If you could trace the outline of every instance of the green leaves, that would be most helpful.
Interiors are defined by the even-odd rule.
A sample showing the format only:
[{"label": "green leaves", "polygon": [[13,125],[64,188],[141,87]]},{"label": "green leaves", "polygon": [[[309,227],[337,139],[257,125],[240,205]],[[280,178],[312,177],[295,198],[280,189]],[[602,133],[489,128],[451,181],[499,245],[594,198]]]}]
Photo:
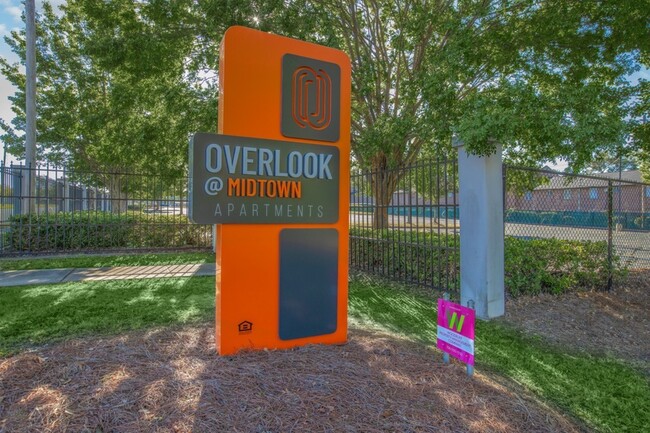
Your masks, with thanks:
[{"label": "green leaves", "polygon": [[[212,128],[216,115],[216,94],[184,80],[185,59],[193,50],[194,38],[192,33],[178,28],[178,22],[188,19],[187,4],[142,4],[125,1],[108,2],[79,0],[67,2],[60,17],[47,5],[38,21],[38,135],[40,160],[47,159],[54,162],[65,162],[72,168],[88,170],[121,170],[127,167],[179,176],[185,172],[187,138],[192,131]],[[10,144],[12,153],[20,155],[23,147],[21,135],[23,113],[19,107],[24,97],[22,77],[15,66],[2,63],[2,73],[19,88],[15,104],[17,116],[12,125],[4,124],[5,138]],[[13,49],[24,58],[22,37],[14,34]]]},{"label": "green leaves", "polygon": [[99,211],[81,211],[19,215],[11,217],[6,237],[8,245],[15,251],[62,251],[99,250],[127,248],[151,248],[162,247],[171,248],[204,246],[211,230],[209,226],[191,224],[185,215],[153,215],[131,212],[121,214]]},{"label": "green leaves", "polygon": [[[536,239],[528,240],[509,237],[506,240],[505,256],[506,268],[505,283],[509,293],[514,296],[525,294],[534,295],[541,293],[547,293],[558,294],[579,289],[601,289],[606,286],[608,277],[607,242],[573,241],[553,239]],[[613,272],[618,273],[622,272],[619,260],[615,256]]]},{"label": "green leaves", "polygon": [[[463,138],[471,152],[484,155],[494,151],[493,140],[500,141],[510,159],[536,166],[562,157],[577,171],[584,167],[596,153],[609,151],[625,142],[648,152],[650,136],[647,132],[648,83],[627,83],[625,76],[650,63],[650,42],[647,18],[650,1],[625,2],[548,0],[505,0],[444,2],[434,3],[422,0],[378,1],[336,0],[207,1],[197,2],[71,0],[64,5],[60,17],[47,4],[39,21],[39,139],[41,156],[86,168],[101,164],[117,167],[132,166],[176,173],[184,171],[187,135],[196,130],[213,130],[216,117],[218,44],[227,26],[239,24],[340,48],[349,54],[353,66],[352,148],[356,163],[365,168],[382,169],[405,166],[423,153],[448,152],[453,131]],[[13,100],[16,118],[0,125],[12,153],[22,153],[24,80],[17,66],[0,61],[0,71],[20,89]],[[8,42],[14,51],[24,56],[24,40],[16,33]]]},{"label": "green leaves", "polygon": [[[502,142],[506,150],[520,160],[541,163],[562,157],[570,161],[574,169],[580,169],[589,161],[594,151],[613,147],[624,141],[628,125],[628,101],[634,90],[623,78],[637,67],[647,44],[647,27],[643,24],[638,6],[608,2],[569,2],[560,0],[467,2],[434,5],[419,1],[377,2],[335,1],[319,1],[332,16],[328,22],[341,36],[342,47],[352,58],[354,106],[353,151],[362,165],[372,166],[373,156],[384,155],[391,161],[387,166],[400,166],[425,148],[440,150],[448,146],[450,134],[453,130],[463,138],[471,152],[483,155],[494,151],[493,140]],[[632,24],[633,29],[627,29],[626,20]]]}]

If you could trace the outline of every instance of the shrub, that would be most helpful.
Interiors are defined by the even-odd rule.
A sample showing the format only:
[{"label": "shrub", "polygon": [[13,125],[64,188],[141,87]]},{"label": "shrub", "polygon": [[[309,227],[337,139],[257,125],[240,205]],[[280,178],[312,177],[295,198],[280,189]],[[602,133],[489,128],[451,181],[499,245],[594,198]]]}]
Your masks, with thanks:
[{"label": "shrub", "polygon": [[[572,241],[553,239],[523,239],[507,237],[505,241],[505,288],[511,296],[518,296],[523,294],[560,293],[572,290],[601,288],[606,286],[609,274],[606,242]],[[389,277],[412,282],[422,282],[441,287],[448,281],[455,281],[459,276],[459,235],[444,236],[399,230],[376,230],[352,228],[350,232],[350,261],[356,267]],[[613,257],[613,271],[618,274],[623,271],[619,258]]]},{"label": "shrub", "polygon": [[643,217],[639,216],[634,219],[635,228],[640,229],[650,229],[650,214],[645,214]]},{"label": "shrub", "polygon": [[128,246],[129,234],[135,219],[129,215],[121,215],[104,212],[62,212],[54,213],[19,215],[15,215],[10,218],[10,226],[7,235],[8,244],[12,250],[23,251],[77,250],[83,249],[119,248]]},{"label": "shrub", "polygon": [[210,227],[206,226],[189,224],[186,215],[149,215],[133,213],[116,214],[108,212],[90,211],[82,212],[67,212],[21,215],[12,216],[9,221],[10,225],[6,237],[6,244],[14,251],[61,251],[106,249],[204,246],[209,245]]},{"label": "shrub", "polygon": [[[551,239],[521,239],[508,236],[505,240],[505,284],[509,293],[514,296],[526,294],[552,293],[557,294],[577,289],[593,289],[605,287],[609,276],[607,242],[603,241],[598,242]],[[613,257],[613,272],[618,273],[623,272],[619,257]]]},{"label": "shrub", "polygon": [[210,241],[211,233],[211,227],[203,225],[190,224],[186,215],[148,215],[138,215],[138,227],[134,228],[131,237],[131,246],[138,247],[148,247],[152,248],[161,247],[208,246]]}]

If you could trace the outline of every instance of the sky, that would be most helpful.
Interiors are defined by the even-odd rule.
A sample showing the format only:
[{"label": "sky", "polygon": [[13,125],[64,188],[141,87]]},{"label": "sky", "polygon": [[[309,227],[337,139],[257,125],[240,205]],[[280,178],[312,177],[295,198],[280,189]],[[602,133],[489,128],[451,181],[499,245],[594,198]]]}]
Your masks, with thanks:
[{"label": "sky", "polygon": [[[17,30],[24,27],[21,17],[24,7],[20,0],[0,0],[0,55],[13,63],[19,60],[11,51],[8,46],[4,41],[4,36],[8,36],[12,30]],[[14,88],[4,77],[0,75],[0,117],[8,122],[13,118],[13,114],[10,108],[10,103],[7,98],[14,94]],[[631,75],[630,80],[634,83],[640,78],[650,79],[650,70],[646,69]],[[50,3],[56,6],[65,3],[65,0],[51,0]],[[37,10],[41,10],[42,0],[36,0],[36,4]],[[559,163],[556,168],[560,170],[565,168],[566,164]],[[16,160],[12,158],[7,158],[9,162]],[[2,154],[0,150],[0,159],[2,159]]]},{"label": "sky", "polygon": [[[0,43],[0,56],[1,56],[13,62],[17,61],[17,57],[12,53],[7,45],[4,41],[4,36],[8,36],[12,30],[16,30],[23,27],[24,25],[21,19],[21,15],[23,7],[19,1],[9,0],[0,0],[0,37],[2,40]],[[4,77],[0,75],[0,118],[4,119],[7,121],[13,117],[10,107],[10,103],[7,98],[14,94],[14,88]],[[2,154],[0,154],[0,159],[2,159]]]}]

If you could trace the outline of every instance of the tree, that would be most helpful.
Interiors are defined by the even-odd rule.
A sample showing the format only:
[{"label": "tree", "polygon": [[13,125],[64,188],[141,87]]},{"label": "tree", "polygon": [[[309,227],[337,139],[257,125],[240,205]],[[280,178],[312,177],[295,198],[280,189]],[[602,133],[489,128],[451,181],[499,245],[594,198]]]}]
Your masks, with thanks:
[{"label": "tree", "polygon": [[[110,191],[113,198],[121,199],[127,191],[122,173],[134,170],[166,174],[175,179],[185,172],[189,132],[209,128],[216,117],[216,90],[185,80],[185,59],[193,48],[194,36],[175,27],[175,23],[187,21],[187,3],[179,2],[143,4],[125,0],[110,2],[70,0],[65,4],[59,17],[47,2],[38,23],[38,80],[39,154],[42,160],[65,164],[76,171],[92,172]],[[0,65],[2,72],[19,90],[12,100],[15,116],[11,125],[2,122],[3,139],[13,154],[22,155],[25,139],[19,134],[24,128],[24,77],[17,66],[2,59]],[[15,52],[24,60],[24,40],[21,34],[14,33],[7,41]],[[127,203],[119,199],[121,210]]]},{"label": "tree", "polygon": [[613,172],[634,170],[638,169],[638,159],[635,154],[631,153],[631,149],[622,146],[615,150],[598,152],[594,156],[593,160],[586,164],[583,171],[588,174],[597,173],[609,173]]},{"label": "tree", "polygon": [[[642,174],[643,180],[650,183],[650,125],[649,121],[650,113],[650,81],[646,80],[640,80],[632,113],[634,117],[632,124],[632,130],[631,134],[632,140],[632,146],[635,150],[634,155]],[[645,64],[650,66],[650,55],[645,57]]]},{"label": "tree", "polygon": [[407,166],[415,160],[423,149],[448,150],[453,132],[461,137],[471,153],[485,155],[494,152],[494,141],[502,142],[508,160],[529,165],[543,163],[564,156],[576,170],[584,167],[596,150],[615,147],[624,139],[628,109],[625,103],[633,91],[623,77],[634,69],[639,60],[638,49],[643,45],[647,30],[643,2],[591,2],[560,0],[494,0],[453,2],[418,0],[314,0],[320,12],[322,39],[345,50],[351,57],[353,69],[353,116],[352,151],[359,164],[374,171],[372,184],[377,206],[374,221],[375,227],[386,227],[387,206],[403,171],[393,169]]},{"label": "tree", "polygon": [[[636,149],[647,146],[647,84],[632,85],[623,78],[643,64],[648,66],[647,12],[650,1],[622,2],[567,0],[399,0],[252,0],[236,2],[213,0],[195,2],[69,0],[59,18],[47,6],[39,25],[39,80],[40,84],[39,135],[47,158],[85,168],[97,166],[149,168],[159,172],[180,173],[185,167],[187,135],[194,130],[213,130],[216,113],[218,43],[228,25],[243,24],[340,48],[350,54],[353,70],[352,150],[355,163],[374,172],[370,184],[379,210],[374,215],[375,227],[387,225],[387,207],[405,168],[423,154],[448,154],[453,133],[464,140],[469,151],[481,155],[493,153],[495,140],[503,144],[507,161],[533,166],[563,157],[575,172],[583,169],[596,153],[616,149],[631,136]],[[17,66],[1,61],[2,72],[21,89],[13,100],[16,115],[11,125],[3,123],[4,139],[18,155],[22,148],[20,133],[24,128],[22,78]],[[9,42],[19,55],[24,56],[23,36],[14,34]]]},{"label": "tree", "polygon": [[647,162],[643,161],[642,163],[641,161],[639,168],[641,173],[642,179],[643,182],[650,183],[650,166]]},{"label": "tree", "polygon": [[[200,2],[185,0],[170,2],[155,0],[145,2],[86,0],[69,0],[57,15],[47,2],[38,21],[39,93],[38,97],[39,153],[41,160],[64,164],[76,170],[95,173],[115,198],[123,198],[129,188],[138,188],[131,180],[128,185],[121,173],[127,170],[166,174],[172,182],[186,171],[188,138],[191,133],[216,129],[218,87],[216,75],[219,41],[230,25],[238,24],[306,33],[311,31],[310,22],[301,11],[302,2],[298,1],[285,5],[284,0],[226,2],[215,0]],[[10,124],[0,120],[4,139],[13,155],[22,155],[24,151],[24,77],[19,66],[0,58],[0,70],[19,90],[11,100],[15,116]],[[6,41],[25,63],[24,34],[14,33]],[[119,200],[123,208],[127,202]]]}]

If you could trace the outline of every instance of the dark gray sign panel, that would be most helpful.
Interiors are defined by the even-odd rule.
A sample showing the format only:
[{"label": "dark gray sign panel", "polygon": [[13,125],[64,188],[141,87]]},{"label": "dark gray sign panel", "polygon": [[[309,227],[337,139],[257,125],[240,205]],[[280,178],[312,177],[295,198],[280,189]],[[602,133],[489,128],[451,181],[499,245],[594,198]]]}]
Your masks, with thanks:
[{"label": "dark gray sign panel", "polygon": [[282,100],[281,131],[284,136],[332,142],[338,141],[340,133],[340,68],[337,64],[291,54],[284,54],[282,61]]},{"label": "dark gray sign panel", "polygon": [[279,315],[279,335],[281,340],[286,340],[330,334],[336,331],[337,325],[338,281],[338,231],[334,229],[285,229],[280,232]]},{"label": "dark gray sign panel", "polygon": [[191,138],[189,156],[189,217],[192,222],[200,224],[234,223],[241,224],[267,224],[334,223],[338,221],[339,205],[339,171],[340,163],[339,148],[331,146],[201,133],[197,133]]}]

